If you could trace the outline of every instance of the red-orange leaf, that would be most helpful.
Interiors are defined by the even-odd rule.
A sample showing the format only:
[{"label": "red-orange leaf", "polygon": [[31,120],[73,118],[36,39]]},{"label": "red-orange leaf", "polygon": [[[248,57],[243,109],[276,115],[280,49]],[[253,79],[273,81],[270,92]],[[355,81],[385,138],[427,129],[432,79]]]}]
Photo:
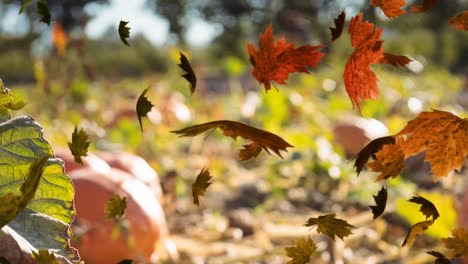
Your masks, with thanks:
[{"label": "red-orange leaf", "polygon": [[465,11],[453,17],[449,20],[449,25],[453,25],[459,30],[461,30],[468,31],[468,10]]},{"label": "red-orange leaf", "polygon": [[368,22],[362,22],[363,13],[361,13],[351,19],[348,30],[351,37],[351,45],[356,48],[353,53],[346,63],[344,71],[344,81],[347,92],[353,103],[353,107],[357,106],[360,112],[360,99],[376,99],[379,94],[377,83],[377,78],[369,66],[373,64],[379,63],[384,58],[382,45],[383,41],[379,40],[382,33],[382,29],[376,27],[372,24]]},{"label": "red-orange leaf", "polygon": [[400,66],[401,67],[405,66],[407,64],[412,61],[412,60],[405,56],[399,55],[395,55],[387,53],[383,53],[384,56],[383,57],[380,61],[379,63],[384,64],[390,64],[396,67]]},{"label": "red-orange leaf", "polygon": [[332,36],[332,41],[334,41],[340,37],[342,33],[344,26],[345,19],[346,15],[345,11],[343,10],[337,18],[334,18],[334,20],[335,28],[330,27],[330,29]]},{"label": "red-orange leaf", "polygon": [[432,112],[423,112],[417,117],[409,122],[405,128],[396,135],[399,137],[403,137],[406,139],[399,145],[406,158],[426,150],[425,158],[431,165],[431,170],[434,175],[435,180],[443,176],[447,176],[452,169],[460,170],[463,163],[468,154],[468,119],[463,119],[448,112],[436,110]]},{"label": "red-orange leaf", "polygon": [[271,150],[282,158],[280,150],[288,151],[285,149],[292,146],[280,137],[267,131],[255,128],[239,122],[224,120],[218,120],[193,126],[170,132],[177,134],[182,137],[185,136],[194,136],[202,133],[210,129],[219,128],[222,130],[224,135],[235,139],[239,136],[252,141],[252,143],[243,147],[245,148],[241,150],[239,154],[241,160],[246,160],[257,156],[262,149],[268,152]]},{"label": "red-orange leaf", "polygon": [[370,1],[373,6],[380,7],[381,9],[388,18],[394,18],[402,15],[406,13],[408,13],[400,8],[406,4],[405,0],[372,0]]},{"label": "red-orange leaf", "polygon": [[271,89],[270,83],[273,81],[284,85],[288,77],[289,73],[296,72],[303,72],[308,73],[307,66],[316,67],[324,53],[317,51],[322,45],[314,46],[307,45],[296,48],[293,43],[287,43],[284,37],[275,42],[272,31],[272,26],[270,25],[259,37],[259,46],[258,51],[251,43],[247,46],[250,57],[250,61],[254,67],[252,71],[252,74],[262,85],[263,83],[266,91]]},{"label": "red-orange leaf", "polygon": [[53,28],[52,35],[52,41],[53,45],[57,51],[60,56],[65,56],[66,52],[67,43],[68,41],[67,35],[63,28],[62,24],[60,22],[56,22]]},{"label": "red-orange leaf", "polygon": [[422,4],[423,5],[415,5],[411,7],[411,11],[417,13],[425,12],[426,11],[434,6],[437,2],[437,0],[424,0]]}]

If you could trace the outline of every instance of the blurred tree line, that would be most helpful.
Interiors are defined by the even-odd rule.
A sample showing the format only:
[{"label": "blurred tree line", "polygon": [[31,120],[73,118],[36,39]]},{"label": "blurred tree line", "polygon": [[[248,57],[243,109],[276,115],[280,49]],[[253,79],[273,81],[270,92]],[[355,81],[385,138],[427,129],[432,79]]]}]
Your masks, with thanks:
[{"label": "blurred tree line", "polygon": [[[449,18],[468,8],[468,0],[438,1],[435,7],[424,13],[404,15],[392,20],[385,18],[379,9],[370,5],[369,1],[337,0],[216,0],[147,0],[147,7],[168,21],[170,31],[176,40],[178,46],[189,47],[185,34],[194,18],[200,19],[222,26],[222,32],[214,39],[209,51],[211,60],[229,55],[246,58],[245,44],[247,39],[256,43],[259,34],[268,24],[273,23],[275,34],[279,35],[284,34],[290,40],[300,43],[327,43],[330,37],[328,28],[332,23],[332,18],[337,16],[346,7],[349,13],[363,11],[366,19],[384,28],[386,49],[393,53],[400,53],[412,56],[420,56],[434,64],[449,68],[452,72],[463,73],[468,72],[468,34],[447,25]],[[156,55],[161,49],[154,47],[143,39],[135,40],[136,36],[132,36],[132,50],[113,42],[119,41],[117,35],[109,39],[113,41],[103,41],[99,44],[88,40],[82,35],[83,44],[91,55],[95,69],[106,69],[115,75],[140,75],[148,71],[165,71],[167,63],[163,55]],[[0,34],[0,72],[11,77],[13,81],[29,80],[33,79],[31,52],[30,46],[39,36],[35,11],[35,1],[24,11],[30,24],[27,33],[20,37],[6,37]],[[90,3],[108,4],[109,0],[47,0],[54,21],[59,21],[67,33],[82,29],[90,18],[84,11],[84,7]],[[0,4],[0,17],[5,17],[6,5],[20,5],[22,1],[14,0],[2,0]],[[334,53],[340,54],[339,50],[349,50],[349,42],[332,46]],[[102,38],[108,38],[117,32],[109,30],[109,34],[105,34]],[[147,59],[149,56],[149,63],[138,63]],[[420,0],[408,1],[417,5]],[[114,53],[104,52],[111,47]],[[6,29],[2,28],[0,33]]]}]

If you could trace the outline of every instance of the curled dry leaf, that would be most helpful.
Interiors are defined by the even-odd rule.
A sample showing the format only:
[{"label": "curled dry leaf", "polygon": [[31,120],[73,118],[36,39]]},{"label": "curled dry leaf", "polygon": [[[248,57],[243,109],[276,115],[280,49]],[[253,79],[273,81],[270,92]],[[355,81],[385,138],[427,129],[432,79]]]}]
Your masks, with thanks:
[{"label": "curled dry leaf", "polygon": [[397,136],[406,139],[399,145],[406,158],[426,150],[425,159],[431,164],[431,170],[436,181],[443,176],[447,176],[453,169],[460,170],[463,163],[468,154],[468,119],[463,119],[448,112],[436,110],[432,112],[423,112],[416,118],[408,122],[405,128],[396,135]]},{"label": "curled dry leaf", "polygon": [[412,60],[405,56],[399,55],[395,55],[388,53],[383,53],[384,56],[383,57],[380,61],[379,63],[382,64],[388,64],[392,65],[396,67],[403,67],[407,64],[411,62]]},{"label": "curled dry leaf", "polygon": [[305,226],[309,227],[313,227],[317,224],[317,232],[322,233],[328,236],[334,241],[336,235],[343,240],[343,238],[352,234],[351,229],[356,228],[352,225],[351,225],[344,220],[336,218],[334,212],[329,214],[323,215],[316,218],[311,217],[306,222]]},{"label": "curled dry leaf", "polygon": [[351,43],[355,50],[347,61],[345,67],[343,76],[346,90],[353,104],[353,108],[357,105],[359,112],[361,108],[360,100],[372,99],[373,100],[377,99],[379,92],[377,84],[377,78],[373,71],[371,70],[370,65],[379,63],[383,56],[383,52],[382,43],[384,42],[379,39],[382,33],[382,29],[376,27],[372,24],[368,22],[362,22],[363,14],[361,13],[351,19],[348,31],[351,37]]},{"label": "curled dry leaf", "polygon": [[405,5],[406,5],[406,1],[404,0],[371,0],[370,2],[373,6],[380,7],[381,9],[388,18],[394,18],[402,15],[406,13],[408,13],[400,8]]},{"label": "curled dry leaf", "polygon": [[341,36],[344,26],[344,25],[346,14],[344,9],[338,16],[337,18],[334,18],[334,22],[335,26],[334,28],[332,27],[329,28],[331,32],[332,36],[332,42],[339,38]]},{"label": "curled dry leaf", "polygon": [[411,11],[417,13],[425,12],[426,11],[434,6],[437,2],[437,0],[423,0],[423,1],[422,5],[417,5],[411,6]]},{"label": "curled dry leaf", "polygon": [[430,226],[434,223],[433,222],[432,220],[428,220],[426,221],[418,222],[412,226],[404,240],[402,247],[405,246],[411,247],[416,237],[416,235],[421,234]]},{"label": "curled dry leaf", "polygon": [[447,249],[451,250],[450,254],[449,252],[449,257],[452,258],[464,256],[468,256],[468,228],[458,227],[452,231],[452,237],[447,238],[443,238],[442,241]]},{"label": "curled dry leaf", "polygon": [[241,160],[247,160],[257,156],[261,149],[264,149],[268,154],[270,149],[271,150],[282,158],[280,151],[281,150],[287,151],[287,147],[293,147],[282,138],[272,133],[238,122],[226,120],[220,120],[201,124],[174,131],[170,131],[182,137],[191,136],[195,136],[204,132],[210,129],[219,128],[222,130],[224,135],[235,139],[239,136],[250,141],[254,142],[243,147],[245,148],[241,150],[239,154]]},{"label": "curled dry leaf", "polygon": [[400,148],[399,144],[401,141],[401,139],[397,139],[395,144],[385,144],[375,155],[375,160],[366,164],[370,169],[375,172],[381,172],[381,174],[377,177],[376,181],[385,180],[390,177],[396,177],[404,167],[404,155]]},{"label": "curled dry leaf", "polygon": [[205,193],[207,188],[212,184],[212,177],[209,172],[208,170],[202,169],[202,170],[198,175],[195,181],[192,185],[192,187],[193,203],[198,206],[199,206],[199,196],[204,196]]},{"label": "curled dry leaf", "polygon": [[413,203],[420,204],[421,206],[420,210],[426,217],[426,219],[432,216],[432,220],[434,221],[439,217],[439,213],[434,204],[420,195],[415,195],[417,196],[412,197],[409,201]]},{"label": "curled dry leaf", "polygon": [[312,67],[316,67],[323,54],[317,50],[323,47],[320,45],[314,46],[306,45],[295,48],[294,43],[287,43],[284,37],[275,42],[272,31],[272,27],[270,24],[262,35],[260,33],[259,40],[259,46],[258,51],[250,42],[247,47],[250,58],[250,61],[253,66],[252,74],[262,85],[263,83],[266,91],[271,90],[271,81],[281,84],[285,84],[285,82],[288,78],[289,73],[296,72],[303,72],[308,73],[307,66]]},{"label": "curled dry leaf", "polygon": [[450,260],[445,257],[444,255],[437,251],[429,251],[425,252],[437,258],[436,259],[434,263],[435,264],[451,264]]},{"label": "curled dry leaf", "polygon": [[142,133],[143,131],[142,121],[141,118],[147,116],[148,112],[150,112],[154,105],[150,102],[146,96],[145,96],[149,88],[146,88],[139,97],[137,101],[136,107],[136,111],[140,126]]},{"label": "curled dry leaf", "polygon": [[186,79],[189,83],[190,85],[190,90],[192,95],[196,88],[197,79],[195,74],[188,60],[185,55],[181,52],[180,53],[180,64],[177,65],[186,72],[186,73],[181,76]]},{"label": "curled dry leaf", "polygon": [[307,240],[303,238],[301,238],[295,241],[295,246],[285,247],[286,255],[292,259],[287,262],[287,264],[303,264],[310,263],[311,255],[316,251],[317,247],[313,240],[309,237]]},{"label": "curled dry leaf", "polygon": [[370,158],[371,157],[376,158],[375,154],[385,145],[388,144],[395,144],[395,138],[392,136],[385,136],[387,137],[383,137],[375,139],[370,142],[357,154],[355,158],[355,162],[354,166],[356,169],[358,176]]},{"label": "curled dry leaf", "polygon": [[468,10],[467,10],[463,12],[459,14],[458,14],[454,17],[450,18],[448,25],[453,25],[459,30],[461,30],[468,31]]},{"label": "curled dry leaf", "polygon": [[375,199],[376,205],[374,206],[370,206],[371,209],[373,214],[373,218],[374,220],[380,216],[385,210],[386,205],[387,201],[387,197],[388,195],[387,190],[383,185],[380,191],[379,191],[377,195],[373,195],[374,201]]},{"label": "curled dry leaf", "polygon": [[130,36],[130,27],[129,27],[126,25],[130,22],[128,21],[123,21],[121,20],[119,24],[118,29],[119,36],[121,40],[125,45],[130,46],[128,42],[127,43],[127,38],[131,37]]}]

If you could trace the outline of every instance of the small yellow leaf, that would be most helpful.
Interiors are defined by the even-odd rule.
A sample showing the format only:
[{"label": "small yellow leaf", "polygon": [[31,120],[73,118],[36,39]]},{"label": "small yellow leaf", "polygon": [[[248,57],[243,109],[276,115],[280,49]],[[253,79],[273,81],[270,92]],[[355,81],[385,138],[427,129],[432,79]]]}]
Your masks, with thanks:
[{"label": "small yellow leaf", "polygon": [[211,182],[212,178],[208,170],[202,169],[202,170],[198,175],[195,181],[192,185],[193,203],[198,206],[199,206],[199,196],[204,196],[206,189],[213,183]]},{"label": "small yellow leaf", "polygon": [[72,134],[72,141],[67,143],[76,163],[80,163],[81,164],[83,163],[81,159],[81,157],[87,156],[87,154],[88,148],[91,142],[89,141],[88,140],[88,136],[84,130],[82,129],[78,130],[76,126],[75,127],[74,131]]},{"label": "small yellow leaf", "polygon": [[55,255],[52,253],[51,253],[46,249],[41,249],[37,251],[39,252],[32,252],[32,256],[35,261],[39,264],[59,264],[59,263],[56,259]]},{"label": "small yellow leaf", "polygon": [[409,231],[403,242],[402,247],[406,245],[406,246],[411,247],[415,239],[416,235],[421,234],[430,226],[434,223],[433,222],[432,220],[426,220],[428,221],[424,221],[414,224]]},{"label": "small yellow leaf", "polygon": [[126,197],[120,197],[119,195],[115,195],[111,197],[110,197],[105,206],[104,212],[106,213],[108,219],[115,219],[120,220],[125,212],[127,205]]},{"label": "small yellow leaf", "polygon": [[307,240],[303,238],[301,238],[295,241],[295,246],[287,247],[285,247],[285,250],[288,257],[293,258],[286,263],[288,264],[305,264],[310,262],[311,255],[315,252],[317,248],[315,243],[311,240],[310,236]]},{"label": "small yellow leaf", "polygon": [[449,254],[449,257],[452,258],[464,256],[468,256],[468,228],[458,227],[459,228],[455,228],[452,232],[453,237],[445,238],[441,239],[447,249],[452,250]]},{"label": "small yellow leaf", "polygon": [[354,226],[341,219],[336,218],[334,212],[329,214],[323,215],[316,218],[309,218],[306,223],[305,226],[309,227],[313,227],[317,224],[317,232],[325,234],[334,240],[336,234],[339,238],[343,240],[343,238],[352,234],[351,229],[355,228]]}]

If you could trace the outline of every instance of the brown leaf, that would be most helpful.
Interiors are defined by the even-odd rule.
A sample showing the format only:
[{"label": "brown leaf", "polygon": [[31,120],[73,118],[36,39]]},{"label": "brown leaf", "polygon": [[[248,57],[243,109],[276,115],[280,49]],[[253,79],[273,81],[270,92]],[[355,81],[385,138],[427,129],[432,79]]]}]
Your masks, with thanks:
[{"label": "brown leaf", "polygon": [[367,165],[372,171],[377,172],[381,172],[381,174],[377,177],[376,181],[385,180],[390,177],[396,177],[404,167],[404,155],[401,150],[399,145],[402,139],[398,138],[395,144],[386,144],[376,153],[376,157],[374,161],[368,163]]},{"label": "brown leaf", "polygon": [[312,241],[310,237],[307,240],[303,238],[301,238],[295,241],[295,246],[287,247],[285,247],[285,250],[288,257],[293,258],[286,263],[288,264],[306,264],[310,262],[311,255],[315,252],[317,248],[316,244]]},{"label": "brown leaf", "polygon": [[395,144],[395,138],[392,136],[385,136],[387,137],[383,137],[375,139],[370,142],[358,153],[354,159],[356,159],[355,162],[354,166],[356,169],[358,176],[371,156],[375,159],[376,158],[375,153],[377,153],[384,145],[389,144]]},{"label": "brown leaf", "polygon": [[402,15],[406,13],[408,13],[400,8],[405,5],[407,5],[406,4],[405,0],[372,0],[370,1],[373,6],[380,7],[381,9],[388,18],[394,18]]},{"label": "brown leaf", "polygon": [[373,195],[376,205],[374,206],[370,206],[371,209],[373,214],[373,218],[374,220],[380,216],[385,210],[386,205],[387,201],[387,191],[383,185],[380,191],[379,191],[377,195]]},{"label": "brown leaf", "polygon": [[407,64],[411,62],[412,60],[405,56],[399,55],[395,55],[387,53],[383,53],[384,56],[383,57],[379,62],[382,64],[390,64],[396,67],[403,67]]},{"label": "brown leaf", "polygon": [[436,208],[434,204],[428,200],[422,197],[422,196],[417,195],[412,198],[409,201],[413,203],[420,204],[421,206],[420,210],[426,217],[426,219],[432,216],[432,220],[434,221],[439,217],[439,213]]},{"label": "brown leaf", "polygon": [[193,203],[198,206],[199,206],[199,196],[204,196],[205,193],[207,188],[212,184],[211,179],[212,181],[212,175],[211,177],[209,171],[203,168],[201,172],[198,175],[195,181],[192,185],[192,187]]},{"label": "brown leaf", "polygon": [[351,229],[355,228],[354,226],[341,219],[336,218],[334,212],[329,214],[323,215],[316,218],[309,218],[306,223],[305,226],[309,227],[313,227],[317,224],[317,232],[322,233],[328,236],[334,241],[336,235],[343,240],[343,238],[352,234]]},{"label": "brown leaf", "polygon": [[412,12],[419,13],[424,12],[433,7],[437,2],[437,0],[423,0],[423,1],[422,5],[414,5],[410,8]]},{"label": "brown leaf", "polygon": [[465,11],[456,15],[456,16],[449,19],[449,25],[453,25],[459,30],[461,30],[468,31],[468,10]]},{"label": "brown leaf", "polygon": [[426,221],[418,222],[412,226],[404,240],[402,247],[406,245],[406,246],[411,247],[415,239],[416,235],[421,234],[430,226],[434,223],[433,222],[432,220],[428,220]]},{"label": "brown leaf", "polygon": [[409,122],[403,130],[399,132],[396,136],[405,138],[400,147],[406,158],[426,150],[425,158],[431,165],[431,170],[436,181],[443,176],[447,176],[453,169],[460,170],[463,163],[468,154],[468,119],[463,119],[448,112],[436,110],[432,112],[423,112],[417,117]]},{"label": "brown leaf", "polygon": [[449,254],[449,257],[452,258],[464,256],[468,256],[468,228],[466,229],[462,227],[456,227],[452,232],[453,237],[446,238],[442,239],[442,241],[447,249],[452,250]]},{"label": "brown leaf", "polygon": [[451,264],[451,263],[444,255],[437,251],[428,251],[425,253],[427,253],[437,258],[436,259],[434,263],[435,264]]},{"label": "brown leaf", "polygon": [[338,16],[339,17],[335,18],[334,19],[335,28],[331,27],[329,28],[331,32],[332,36],[332,42],[339,38],[341,36],[344,26],[346,14],[344,9]]},{"label": "brown leaf", "polygon": [[185,55],[181,52],[180,53],[180,64],[177,65],[186,72],[186,73],[181,76],[186,79],[189,83],[190,84],[190,88],[191,94],[193,94],[196,88],[197,80],[196,76],[188,60]]},{"label": "brown leaf", "polygon": [[245,139],[250,140],[255,144],[246,145],[239,155],[241,160],[249,159],[259,154],[255,154],[259,148],[264,150],[269,153],[270,149],[280,157],[283,158],[279,150],[283,150],[287,152],[286,147],[294,147],[280,137],[272,133],[238,122],[226,120],[219,120],[192,126],[183,129],[172,131],[171,132],[179,135],[180,137],[195,136],[210,129],[219,128],[222,130],[224,135],[235,139],[239,136]]}]

